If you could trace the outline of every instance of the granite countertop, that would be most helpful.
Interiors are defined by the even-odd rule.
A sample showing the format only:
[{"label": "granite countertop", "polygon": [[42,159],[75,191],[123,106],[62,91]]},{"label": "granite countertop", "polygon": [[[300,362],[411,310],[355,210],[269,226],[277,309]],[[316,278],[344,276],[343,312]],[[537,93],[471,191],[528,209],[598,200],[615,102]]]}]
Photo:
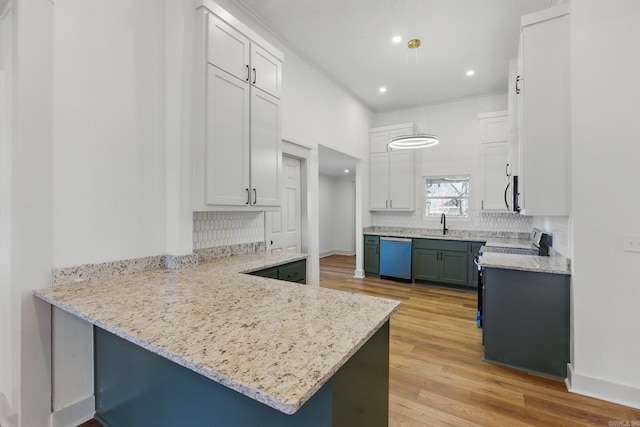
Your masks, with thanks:
[{"label": "granite countertop", "polygon": [[570,264],[568,259],[560,255],[550,256],[527,255],[495,252],[483,252],[479,260],[480,267],[491,268],[495,268],[535,272],[571,275]]},{"label": "granite countertop", "polygon": [[465,241],[480,242],[491,242],[496,243],[505,241],[505,244],[509,244],[528,245],[525,247],[530,247],[531,241],[528,233],[510,233],[483,231],[457,230],[448,230],[447,234],[443,234],[442,229],[413,228],[395,227],[380,227],[376,226],[363,229],[363,234],[370,235],[409,238],[416,238]]},{"label": "granite countertop", "polygon": [[33,292],[36,296],[95,325],[284,413],[294,414],[382,326],[399,307],[398,301],[309,286],[242,274],[306,258],[306,255],[275,254],[260,253],[228,257],[177,270],[156,270],[80,283],[69,283]]},{"label": "granite countertop", "polygon": [[[411,238],[421,238],[481,242],[485,242],[484,247],[495,248],[522,249],[531,249],[533,242],[530,237],[529,233],[508,233],[481,231],[457,230],[450,230],[444,236],[441,229],[404,228],[400,227],[370,227],[363,230],[363,234],[383,236]],[[484,251],[479,261],[482,267],[500,268],[527,271],[571,275],[570,260],[551,249],[551,256],[541,256],[494,252]]]}]

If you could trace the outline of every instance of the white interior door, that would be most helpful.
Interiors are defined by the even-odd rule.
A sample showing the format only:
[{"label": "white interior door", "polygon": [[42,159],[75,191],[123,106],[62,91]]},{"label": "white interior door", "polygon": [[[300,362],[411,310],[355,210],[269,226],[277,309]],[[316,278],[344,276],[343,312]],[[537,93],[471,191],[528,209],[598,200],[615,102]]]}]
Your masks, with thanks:
[{"label": "white interior door", "polygon": [[300,198],[301,180],[301,164],[300,160],[284,156],[282,164],[282,198],[280,211],[270,212],[266,212],[265,217],[266,225],[265,229],[267,241],[267,250],[274,252],[290,252],[294,253],[301,252],[301,202]]}]

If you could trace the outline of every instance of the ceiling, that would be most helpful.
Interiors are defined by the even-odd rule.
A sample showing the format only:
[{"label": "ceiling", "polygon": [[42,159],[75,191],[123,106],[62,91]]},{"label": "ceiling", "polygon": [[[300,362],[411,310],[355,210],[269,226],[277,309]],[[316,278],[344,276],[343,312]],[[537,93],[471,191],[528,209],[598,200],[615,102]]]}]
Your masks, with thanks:
[{"label": "ceiling", "polygon": [[[509,60],[517,55],[520,19],[522,15],[549,7],[553,0],[236,0],[242,7],[274,32],[281,40],[376,112],[385,112],[446,101],[506,92]],[[407,40],[419,37],[422,46],[411,51],[407,46]],[[391,40],[394,35],[400,35],[403,41],[395,45]],[[472,68],[476,74],[469,78],[465,73]],[[378,91],[381,86],[387,87],[387,92],[382,94]]]},{"label": "ceiling", "polygon": [[[318,160],[319,174],[339,177],[340,176],[355,176],[355,170],[357,159],[348,155],[321,145],[318,145]],[[348,173],[344,171],[348,169]]]}]

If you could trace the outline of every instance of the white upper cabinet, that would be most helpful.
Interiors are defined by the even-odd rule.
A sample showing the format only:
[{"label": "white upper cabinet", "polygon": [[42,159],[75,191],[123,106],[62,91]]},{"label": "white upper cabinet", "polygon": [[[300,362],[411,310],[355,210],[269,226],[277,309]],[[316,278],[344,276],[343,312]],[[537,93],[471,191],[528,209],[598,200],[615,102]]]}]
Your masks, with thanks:
[{"label": "white upper cabinet", "polygon": [[197,5],[198,25],[196,35],[195,121],[193,161],[194,165],[194,210],[274,210],[280,206],[281,143],[281,111],[282,71],[283,55],[250,29],[211,1],[201,0]]},{"label": "white upper cabinet", "polygon": [[255,44],[251,44],[251,73],[250,78],[253,85],[278,98],[281,98],[282,84],[282,62],[277,58],[266,50]]},{"label": "white upper cabinet", "polygon": [[370,131],[370,154],[385,152],[389,151],[388,144],[391,138],[407,135],[412,135],[414,130],[413,123],[405,123],[396,125],[373,128]]},{"label": "white upper cabinet", "polygon": [[509,211],[510,195],[509,169],[508,116],[507,111],[499,111],[492,113],[484,113],[479,115],[480,142],[481,209],[485,211]]},{"label": "white upper cabinet", "polygon": [[213,14],[208,14],[208,41],[207,58],[208,62],[225,71],[239,79],[249,82],[250,74],[250,40],[230,25]]},{"label": "white upper cabinet", "polygon": [[280,187],[279,182],[282,165],[280,122],[280,100],[260,90],[253,90],[251,94],[251,142],[250,147],[251,185],[252,191],[250,204],[261,206],[272,206],[276,207],[280,205]]},{"label": "white upper cabinet", "polygon": [[279,58],[246,37],[237,30],[218,17],[213,14],[209,15],[208,44],[207,61],[212,64],[240,79],[255,86],[280,99],[282,88],[282,62]]},{"label": "white upper cabinet", "polygon": [[413,123],[405,123],[397,125],[374,128],[370,130],[370,210],[400,210],[411,211],[415,209],[415,163],[413,150],[388,150],[389,139],[398,136],[413,134]]},{"label": "white upper cabinet", "polygon": [[214,66],[209,65],[207,82],[206,137],[206,203],[213,205],[239,205],[248,204],[250,188],[250,173],[249,164],[246,160],[250,153],[250,134],[248,126],[250,114],[250,99],[249,86]]},{"label": "white upper cabinet", "polygon": [[570,36],[569,5],[558,6],[522,17],[520,62],[521,66],[518,80],[520,116],[518,125],[520,166],[519,175],[519,204],[523,215],[567,215],[571,212],[570,195],[571,161],[570,156]]}]

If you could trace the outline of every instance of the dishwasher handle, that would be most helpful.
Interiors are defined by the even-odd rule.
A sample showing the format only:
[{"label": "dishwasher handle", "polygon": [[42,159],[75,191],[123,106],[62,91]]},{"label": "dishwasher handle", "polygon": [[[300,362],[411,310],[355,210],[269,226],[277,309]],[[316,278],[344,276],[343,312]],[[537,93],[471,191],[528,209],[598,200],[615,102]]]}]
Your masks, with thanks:
[{"label": "dishwasher handle", "polygon": [[411,243],[413,239],[409,238],[405,238],[387,237],[381,237],[380,240],[383,241],[388,241],[406,243]]}]

